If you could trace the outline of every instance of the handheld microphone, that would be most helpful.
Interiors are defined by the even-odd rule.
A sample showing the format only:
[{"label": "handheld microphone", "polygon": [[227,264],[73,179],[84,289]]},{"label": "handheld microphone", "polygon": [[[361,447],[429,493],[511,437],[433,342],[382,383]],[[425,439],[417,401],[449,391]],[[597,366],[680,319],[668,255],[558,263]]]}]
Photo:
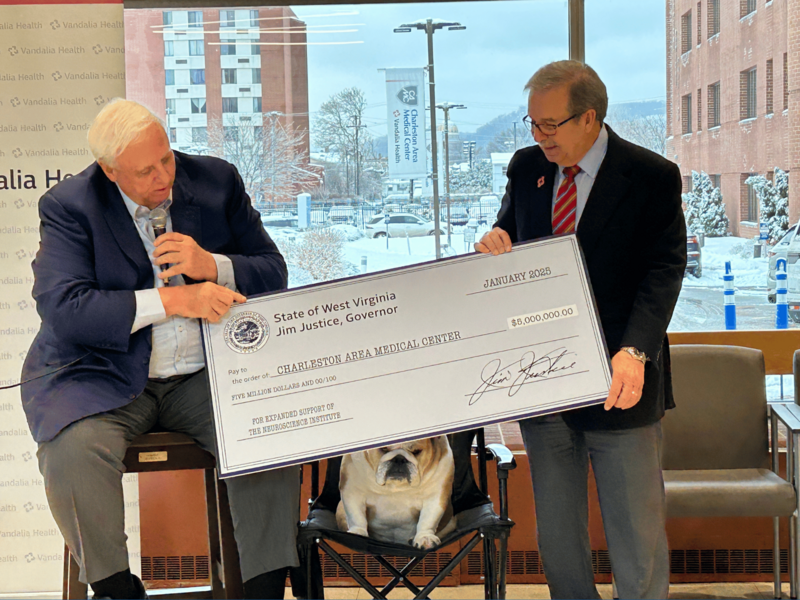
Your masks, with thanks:
[{"label": "handheld microphone", "polygon": [[[156,238],[166,233],[167,215],[166,211],[161,208],[156,208],[149,212],[149,220],[153,230],[154,238]],[[167,270],[170,267],[166,264],[162,264],[160,267],[162,272]],[[165,286],[169,286],[169,278],[165,278],[163,281]]]}]

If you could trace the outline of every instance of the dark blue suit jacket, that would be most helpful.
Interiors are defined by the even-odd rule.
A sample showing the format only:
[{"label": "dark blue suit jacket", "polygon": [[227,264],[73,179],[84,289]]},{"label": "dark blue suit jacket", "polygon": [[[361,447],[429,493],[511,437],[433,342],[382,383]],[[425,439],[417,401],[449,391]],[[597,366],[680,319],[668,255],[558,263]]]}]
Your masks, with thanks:
[{"label": "dark blue suit jacket", "polygon": [[[39,200],[40,246],[32,265],[35,278],[33,293],[42,324],[23,365],[22,380],[45,374],[80,358],[75,364],[22,386],[22,401],[32,434],[37,443],[51,440],[66,426],[86,416],[119,408],[138,396],[147,384],[152,338],[149,325],[131,334],[136,308],[134,291],[153,288],[153,269],[131,217],[116,186],[95,163],[81,173],[56,185]],[[176,152],[176,175],[170,212],[174,231],[188,235],[207,251],[228,256],[232,260],[237,288],[243,295],[250,296],[287,287],[287,269],[281,254],[262,226],[259,213],[252,207],[239,174],[231,164],[217,158],[190,156]]]},{"label": "dark blue suit jacket", "polygon": [[[650,359],[645,369],[645,382],[641,400],[631,409],[605,411],[602,404],[564,413],[564,420],[577,430],[634,428],[657,422],[674,405],[670,373],[669,350],[666,331],[681,288],[686,262],[686,228],[681,203],[681,177],[677,165],[656,154],[622,139],[606,126],[609,134],[607,152],[599,170],[577,228],[577,234],[584,256],[607,346],[612,356],[622,347],[633,346],[646,353]],[[536,146],[516,151],[509,164],[507,189],[495,225],[505,230],[513,242],[529,241],[552,235],[552,199],[557,165],[548,161],[540,147]]]}]

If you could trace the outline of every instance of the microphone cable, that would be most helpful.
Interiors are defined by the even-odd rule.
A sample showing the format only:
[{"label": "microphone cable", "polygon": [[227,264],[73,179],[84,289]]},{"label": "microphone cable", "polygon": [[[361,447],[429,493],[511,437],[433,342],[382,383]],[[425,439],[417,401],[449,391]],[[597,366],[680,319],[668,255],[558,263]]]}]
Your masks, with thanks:
[{"label": "microphone cable", "polygon": [[0,391],[14,388],[30,382],[56,373],[64,369],[77,363],[87,357],[90,356],[91,352],[89,352],[76,359],[51,371],[42,374],[19,382],[15,384],[4,386],[0,386]]}]

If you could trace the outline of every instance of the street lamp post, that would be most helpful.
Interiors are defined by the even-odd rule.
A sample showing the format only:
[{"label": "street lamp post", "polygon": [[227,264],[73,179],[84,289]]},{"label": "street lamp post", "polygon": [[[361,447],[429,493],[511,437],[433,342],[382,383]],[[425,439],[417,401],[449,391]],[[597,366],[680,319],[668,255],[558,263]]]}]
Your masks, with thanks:
[{"label": "street lamp post", "polygon": [[449,160],[449,109],[466,109],[467,107],[462,104],[453,104],[445,102],[435,106],[442,109],[444,113],[444,144],[443,148],[445,155],[445,183],[446,205],[448,242],[448,246],[452,248],[451,239],[451,230],[452,232],[450,209],[451,202],[450,187]]},{"label": "street lamp post", "polygon": [[460,30],[467,29],[459,23],[428,19],[401,25],[394,29],[394,33],[406,33],[414,29],[425,31],[427,37],[428,59],[429,93],[431,128],[432,172],[433,199],[434,205],[435,243],[436,259],[441,258],[440,226],[437,154],[435,96],[434,59],[433,54],[433,34],[437,29]]}]

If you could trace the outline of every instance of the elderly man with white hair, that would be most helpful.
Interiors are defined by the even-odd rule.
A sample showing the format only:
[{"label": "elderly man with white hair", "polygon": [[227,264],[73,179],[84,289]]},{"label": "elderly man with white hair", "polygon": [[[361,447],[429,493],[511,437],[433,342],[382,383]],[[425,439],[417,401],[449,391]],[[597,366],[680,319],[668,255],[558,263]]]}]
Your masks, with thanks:
[{"label": "elderly man with white hair", "polygon": [[[98,114],[87,135],[96,162],[77,175],[63,181],[44,194],[39,203],[41,244],[32,266],[35,278],[33,293],[42,324],[23,366],[22,400],[33,437],[38,444],[38,459],[51,511],[80,568],[80,579],[91,584],[96,597],[145,598],[142,582],[130,573],[123,514],[122,461],[131,439],[157,426],[190,435],[207,451],[216,452],[199,319],[217,322],[234,303],[244,302],[247,296],[286,288],[287,270],[282,255],[263,227],[235,167],[217,158],[192,156],[172,151],[162,122],[142,104],[115,99]],[[283,598],[287,568],[299,564],[294,538],[300,509],[298,468],[286,468],[235,478],[227,484],[247,598]],[[157,207],[167,211],[166,232],[155,238],[148,214]]]}]

